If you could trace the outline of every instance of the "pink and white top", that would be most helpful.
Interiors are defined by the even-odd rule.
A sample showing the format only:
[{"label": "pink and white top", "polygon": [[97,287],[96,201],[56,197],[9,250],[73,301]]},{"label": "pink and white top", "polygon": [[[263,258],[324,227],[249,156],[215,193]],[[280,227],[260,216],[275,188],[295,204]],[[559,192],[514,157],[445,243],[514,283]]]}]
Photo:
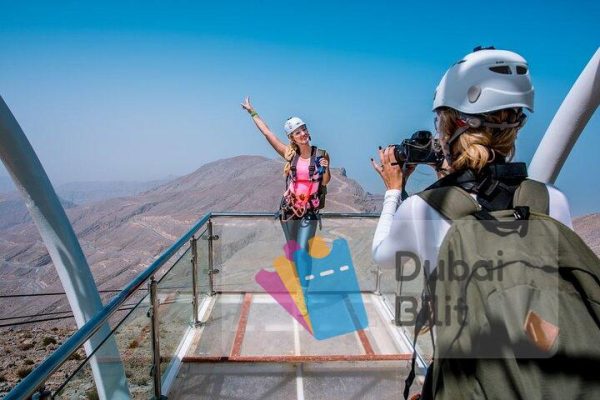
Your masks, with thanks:
[{"label": "pink and white top", "polygon": [[310,158],[306,159],[299,157],[296,166],[296,179],[290,181],[288,190],[295,195],[297,201],[306,204],[311,195],[317,192],[319,184],[316,180],[318,176],[315,165],[315,171],[313,175],[314,182],[310,178],[309,168],[310,162]]}]

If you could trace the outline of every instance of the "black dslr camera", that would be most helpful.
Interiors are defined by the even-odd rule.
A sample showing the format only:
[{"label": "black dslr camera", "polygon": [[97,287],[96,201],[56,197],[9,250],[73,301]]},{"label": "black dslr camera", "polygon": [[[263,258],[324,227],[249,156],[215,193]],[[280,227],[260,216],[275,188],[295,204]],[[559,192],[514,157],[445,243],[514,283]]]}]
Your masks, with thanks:
[{"label": "black dslr camera", "polygon": [[394,154],[397,161],[400,165],[409,164],[427,164],[439,166],[443,161],[444,158],[441,146],[438,139],[433,138],[431,131],[417,131],[408,139],[403,140],[401,144],[392,145],[394,148]]}]

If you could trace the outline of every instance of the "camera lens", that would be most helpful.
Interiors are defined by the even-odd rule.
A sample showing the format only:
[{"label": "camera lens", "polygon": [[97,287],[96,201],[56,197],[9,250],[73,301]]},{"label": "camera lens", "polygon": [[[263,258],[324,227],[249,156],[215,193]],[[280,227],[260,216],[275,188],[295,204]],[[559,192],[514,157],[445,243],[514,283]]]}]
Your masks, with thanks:
[{"label": "camera lens", "polygon": [[403,143],[399,145],[398,144],[394,145],[394,155],[397,162],[402,165],[406,161],[407,155],[406,151],[406,147],[404,143]]}]

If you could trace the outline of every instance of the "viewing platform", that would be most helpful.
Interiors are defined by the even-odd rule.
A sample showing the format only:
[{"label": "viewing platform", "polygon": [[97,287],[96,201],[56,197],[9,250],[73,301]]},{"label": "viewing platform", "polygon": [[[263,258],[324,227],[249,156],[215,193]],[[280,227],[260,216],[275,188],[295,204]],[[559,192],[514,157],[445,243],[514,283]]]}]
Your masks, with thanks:
[{"label": "viewing platform", "polygon": [[[397,324],[395,300],[397,289],[395,270],[380,270],[371,257],[371,243],[379,214],[355,214],[323,213],[322,228],[316,232],[329,247],[338,238],[348,243],[362,301],[368,322],[367,327],[320,341],[282,306],[272,292],[268,293],[256,280],[259,270],[274,271],[273,262],[284,254],[285,240],[278,220],[268,213],[209,213],[196,222],[193,227],[161,255],[106,305],[103,310],[79,330],[7,395],[7,399],[28,397],[42,398],[39,388],[45,384],[46,394],[58,399],[95,398],[100,393],[94,384],[91,365],[94,359],[100,366],[123,365],[125,377],[112,376],[112,382],[119,382],[119,388],[107,387],[111,379],[104,381],[111,398],[231,399],[399,399],[402,393],[413,355],[412,327]],[[110,325],[108,340],[116,342],[120,354],[107,355],[99,348],[95,349],[94,356],[85,358],[73,372],[59,369],[93,334],[101,335],[106,321]],[[424,334],[417,343],[417,377],[411,391],[419,391],[426,363],[431,357],[430,336]],[[417,280],[402,288],[403,292],[419,298],[421,282]],[[126,311],[118,308],[126,303],[135,305]]]}]

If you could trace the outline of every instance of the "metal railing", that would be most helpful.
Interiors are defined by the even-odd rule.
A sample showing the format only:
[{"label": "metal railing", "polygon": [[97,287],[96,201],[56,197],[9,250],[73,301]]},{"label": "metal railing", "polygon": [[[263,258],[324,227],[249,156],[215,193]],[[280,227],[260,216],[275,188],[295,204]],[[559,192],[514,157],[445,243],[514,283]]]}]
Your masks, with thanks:
[{"label": "metal railing", "polygon": [[98,331],[103,324],[112,316],[131,295],[147,281],[197,232],[210,220],[212,214],[208,213],[198,220],[180,239],[167,249],[145,270],[136,277],[97,314],[87,322],[16,386],[6,395],[5,400],[22,399],[31,396],[46,380],[56,370],[94,334]]},{"label": "metal railing", "polygon": [[[264,212],[212,212],[205,215],[201,218],[183,235],[172,245],[161,254],[151,265],[138,275],[113,298],[103,309],[78,330],[6,395],[6,400],[27,398],[36,392],[56,370],[60,368],[69,358],[107,322],[109,318],[122,308],[123,304],[147,283],[150,296],[150,312],[152,328],[153,386],[155,398],[160,398],[161,392],[160,369],[160,354],[158,338],[158,302],[156,294],[156,285],[155,274],[188,242],[192,252],[191,265],[192,269],[193,289],[192,307],[193,311],[193,324],[197,326],[200,322],[198,317],[199,294],[197,290],[196,277],[198,273],[197,240],[196,234],[206,225],[207,236],[203,238],[208,240],[208,265],[209,295],[215,295],[215,284],[212,276],[219,270],[214,269],[213,241],[219,238],[213,233],[212,218],[220,217],[249,218],[274,218],[275,214]],[[380,214],[372,213],[321,213],[323,219],[334,218],[377,218]],[[377,277],[376,293],[379,287],[379,276]],[[111,331],[112,335],[117,328]]]}]

